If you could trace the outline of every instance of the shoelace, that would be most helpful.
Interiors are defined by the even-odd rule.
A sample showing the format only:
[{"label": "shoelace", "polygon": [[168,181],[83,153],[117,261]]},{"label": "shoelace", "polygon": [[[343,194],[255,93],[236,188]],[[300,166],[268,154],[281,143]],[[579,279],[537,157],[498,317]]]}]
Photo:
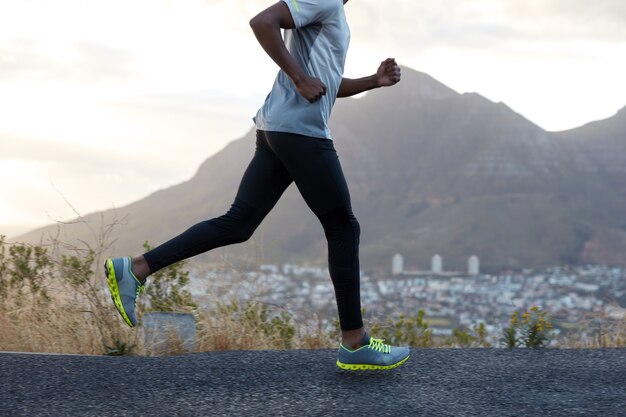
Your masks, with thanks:
[{"label": "shoelace", "polygon": [[390,353],[391,348],[390,345],[383,343],[384,339],[378,339],[371,337],[370,338],[369,347],[373,350],[383,353]]},{"label": "shoelace", "polygon": [[137,288],[136,293],[136,297],[138,297],[143,291],[145,287],[144,285],[138,285]]}]

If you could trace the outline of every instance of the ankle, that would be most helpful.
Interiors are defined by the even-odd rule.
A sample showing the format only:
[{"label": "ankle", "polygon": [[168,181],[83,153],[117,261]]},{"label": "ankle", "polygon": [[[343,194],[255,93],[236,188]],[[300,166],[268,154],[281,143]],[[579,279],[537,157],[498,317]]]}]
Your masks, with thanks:
[{"label": "ankle", "polygon": [[353,349],[357,349],[364,345],[364,341],[366,332],[363,327],[359,329],[344,331],[342,329],[342,343],[346,348]]},{"label": "ankle", "polygon": [[147,278],[150,274],[150,269],[147,262],[143,256],[139,256],[132,259],[132,265],[131,269],[136,278],[139,280],[142,285],[145,284]]}]

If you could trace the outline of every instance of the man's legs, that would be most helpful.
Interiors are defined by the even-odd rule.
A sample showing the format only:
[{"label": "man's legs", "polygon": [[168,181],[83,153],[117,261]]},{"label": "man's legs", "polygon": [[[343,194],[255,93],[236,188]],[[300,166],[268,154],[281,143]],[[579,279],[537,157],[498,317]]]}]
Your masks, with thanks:
[{"label": "man's legs", "polygon": [[363,341],[364,333],[360,301],[360,276],[358,252],[359,248],[360,226],[352,211],[348,187],[336,152],[332,140],[315,138],[293,134],[273,132],[265,132],[268,144],[289,172],[306,202],[321,222],[328,242],[328,252],[329,270],[335,291],[342,334],[342,340],[345,346],[355,347]]},{"label": "man's legs", "polygon": [[215,248],[245,241],[250,238],[254,231],[269,212],[292,181],[292,178],[281,162],[268,147],[264,137],[257,135],[255,154],[243,176],[234,202],[227,213],[219,217],[196,224],[180,235],[157,247],[142,256],[133,259],[133,271],[138,278],[143,281],[150,274],[164,267],[179,261],[210,250]]},{"label": "man's legs", "polygon": [[292,180],[289,173],[267,145],[264,137],[257,135],[257,146],[254,156],[242,178],[235,200],[228,212],[222,216],[196,224],[180,235],[141,256],[131,260],[130,257],[110,258],[105,259],[105,273],[113,302],[125,322],[131,327],[137,326],[137,318],[135,313],[137,296],[142,291],[147,275],[176,262],[215,248],[247,240],[280,197]]}]

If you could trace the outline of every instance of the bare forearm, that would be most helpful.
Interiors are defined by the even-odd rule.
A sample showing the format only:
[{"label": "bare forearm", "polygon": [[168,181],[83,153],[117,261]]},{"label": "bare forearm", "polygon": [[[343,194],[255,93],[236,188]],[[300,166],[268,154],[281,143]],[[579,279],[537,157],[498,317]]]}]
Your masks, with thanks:
[{"label": "bare forearm", "polygon": [[348,97],[353,96],[372,89],[380,87],[376,74],[370,76],[356,79],[343,78],[341,82],[337,96],[339,98]]},{"label": "bare forearm", "polygon": [[286,48],[281,35],[281,28],[279,23],[265,19],[256,17],[250,21],[250,25],[259,43],[266,52],[279,67],[290,77],[296,86],[302,78],[306,75],[300,66]]}]

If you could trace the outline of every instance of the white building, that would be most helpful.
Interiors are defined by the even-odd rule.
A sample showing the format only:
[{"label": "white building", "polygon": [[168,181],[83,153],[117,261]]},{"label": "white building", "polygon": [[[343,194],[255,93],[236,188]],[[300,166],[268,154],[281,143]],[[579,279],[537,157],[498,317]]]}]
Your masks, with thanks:
[{"label": "white building", "polygon": [[431,270],[432,272],[437,274],[441,274],[443,271],[442,257],[437,254],[432,257],[431,262]]},{"label": "white building", "polygon": [[393,275],[397,275],[402,273],[404,269],[403,263],[403,259],[402,255],[398,254],[397,254],[393,256],[392,261],[392,273]]},{"label": "white building", "polygon": [[472,276],[476,276],[480,274],[480,261],[478,257],[476,256],[471,256],[468,261],[468,274]]}]

